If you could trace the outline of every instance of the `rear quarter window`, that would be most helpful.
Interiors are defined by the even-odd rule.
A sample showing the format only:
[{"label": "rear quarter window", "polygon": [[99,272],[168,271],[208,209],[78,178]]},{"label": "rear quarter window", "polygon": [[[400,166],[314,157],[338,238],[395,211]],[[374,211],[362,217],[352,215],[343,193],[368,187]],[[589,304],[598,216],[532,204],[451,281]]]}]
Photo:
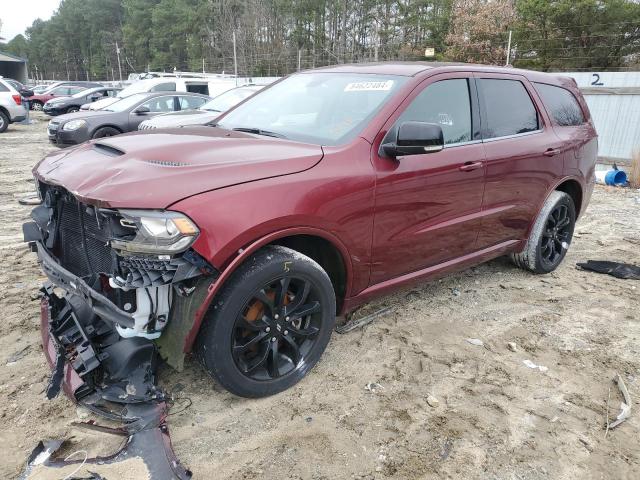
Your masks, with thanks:
[{"label": "rear quarter window", "polygon": [[0,81],[0,92],[8,92],[10,91],[8,87],[7,87],[2,83]]},{"label": "rear quarter window", "polygon": [[505,79],[481,79],[477,81],[479,93],[483,99],[484,122],[483,120],[483,138],[489,139],[515,135],[536,131],[540,128],[537,111],[523,83],[517,80]]},{"label": "rear quarter window", "polygon": [[557,125],[562,126],[577,126],[585,123],[585,118],[582,110],[576,98],[570,91],[561,87],[538,83],[533,84],[541,97],[549,113]]}]

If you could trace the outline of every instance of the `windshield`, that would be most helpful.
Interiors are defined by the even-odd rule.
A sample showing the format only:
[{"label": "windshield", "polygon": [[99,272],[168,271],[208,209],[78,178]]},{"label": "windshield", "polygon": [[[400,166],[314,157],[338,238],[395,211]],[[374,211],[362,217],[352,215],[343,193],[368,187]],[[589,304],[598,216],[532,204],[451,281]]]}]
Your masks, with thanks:
[{"label": "windshield", "polygon": [[139,102],[143,100],[149,96],[145,93],[138,93],[140,94],[135,94],[122,99],[115,102],[102,109],[103,111],[122,112],[129,109],[134,106]]},{"label": "windshield", "polygon": [[254,88],[240,88],[230,90],[216,97],[212,100],[203,105],[200,109],[215,112],[224,112],[226,111],[254,93],[260,89]]},{"label": "windshield", "polygon": [[376,75],[321,73],[311,73],[293,75],[250,99],[230,112],[217,126],[227,129],[248,129],[267,132],[298,141],[330,146],[343,144],[356,137],[392,94],[407,80],[403,77]]}]

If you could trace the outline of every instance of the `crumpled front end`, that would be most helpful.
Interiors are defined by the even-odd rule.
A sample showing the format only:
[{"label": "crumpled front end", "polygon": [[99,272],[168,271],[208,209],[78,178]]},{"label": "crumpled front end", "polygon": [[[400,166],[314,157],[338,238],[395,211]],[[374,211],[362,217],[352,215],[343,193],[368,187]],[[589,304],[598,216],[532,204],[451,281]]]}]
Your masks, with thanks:
[{"label": "crumpled front end", "polygon": [[[25,239],[36,253],[49,282],[42,288],[41,313],[42,338],[45,354],[53,370],[47,391],[47,398],[54,398],[62,388],[68,396],[106,418],[125,421],[124,433],[137,436],[141,430],[162,429],[162,433],[153,438],[163,439],[166,433],[166,395],[156,384],[156,369],[159,359],[156,342],[171,323],[173,310],[187,301],[199,281],[216,279],[218,273],[188,245],[193,242],[187,237],[198,230],[175,212],[140,212],[105,209],[79,201],[64,188],[38,183],[42,203],[32,211],[33,221],[23,225]],[[167,466],[179,478],[188,478],[175,473],[169,456]],[[123,408],[135,412],[128,417],[122,415]],[[140,418],[146,419],[144,428],[139,429]]]}]

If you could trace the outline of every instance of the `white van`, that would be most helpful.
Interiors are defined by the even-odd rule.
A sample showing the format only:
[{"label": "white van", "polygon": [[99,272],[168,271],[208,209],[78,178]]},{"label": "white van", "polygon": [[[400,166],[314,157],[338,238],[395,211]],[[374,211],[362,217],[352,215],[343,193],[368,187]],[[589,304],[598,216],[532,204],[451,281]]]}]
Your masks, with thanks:
[{"label": "white van", "polygon": [[187,92],[198,93],[214,97],[231,89],[236,87],[236,80],[232,78],[182,78],[165,77],[140,80],[120,91],[116,96],[103,99],[82,106],[80,110],[99,110],[106,107],[119,100],[133,94],[140,93],[168,91],[173,92]]}]

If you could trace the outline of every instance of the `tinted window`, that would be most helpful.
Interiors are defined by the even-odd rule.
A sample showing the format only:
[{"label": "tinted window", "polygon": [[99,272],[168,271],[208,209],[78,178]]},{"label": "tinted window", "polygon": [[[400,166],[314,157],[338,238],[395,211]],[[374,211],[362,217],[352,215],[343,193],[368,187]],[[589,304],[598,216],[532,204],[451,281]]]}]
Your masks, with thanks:
[{"label": "tinted window", "polygon": [[0,82],[0,92],[6,92],[10,91],[9,88],[7,88],[4,84]]},{"label": "tinted window", "polygon": [[85,88],[81,87],[71,87],[68,89],[68,93],[69,95],[73,95],[85,90],[86,90]]},{"label": "tinted window", "polygon": [[484,98],[485,122],[483,126],[484,138],[494,138],[524,133],[539,130],[539,124],[537,112],[527,91],[521,81],[494,79],[479,79],[478,84],[479,92]]},{"label": "tinted window", "polygon": [[181,96],[179,99],[180,110],[187,110],[194,109],[198,108],[204,104],[206,100],[205,98],[185,96]]},{"label": "tinted window", "polygon": [[152,99],[144,103],[140,106],[145,106],[149,108],[150,112],[169,112],[174,111],[174,97],[166,96],[161,97],[157,97]]},{"label": "tinted window", "polygon": [[471,141],[472,135],[471,103],[467,79],[452,79],[440,81],[430,85],[415,98],[402,114],[385,140],[392,141],[396,134],[397,126],[406,121],[417,121],[436,124],[442,128],[445,144],[451,144]]},{"label": "tinted window", "polygon": [[535,86],[551,116],[558,125],[563,126],[576,126],[585,123],[584,115],[577,100],[571,92],[563,88],[546,84],[536,83]]},{"label": "tinted window", "polygon": [[150,89],[151,92],[172,91],[176,91],[176,86],[175,82],[167,82],[169,83],[165,83],[159,84]]}]

